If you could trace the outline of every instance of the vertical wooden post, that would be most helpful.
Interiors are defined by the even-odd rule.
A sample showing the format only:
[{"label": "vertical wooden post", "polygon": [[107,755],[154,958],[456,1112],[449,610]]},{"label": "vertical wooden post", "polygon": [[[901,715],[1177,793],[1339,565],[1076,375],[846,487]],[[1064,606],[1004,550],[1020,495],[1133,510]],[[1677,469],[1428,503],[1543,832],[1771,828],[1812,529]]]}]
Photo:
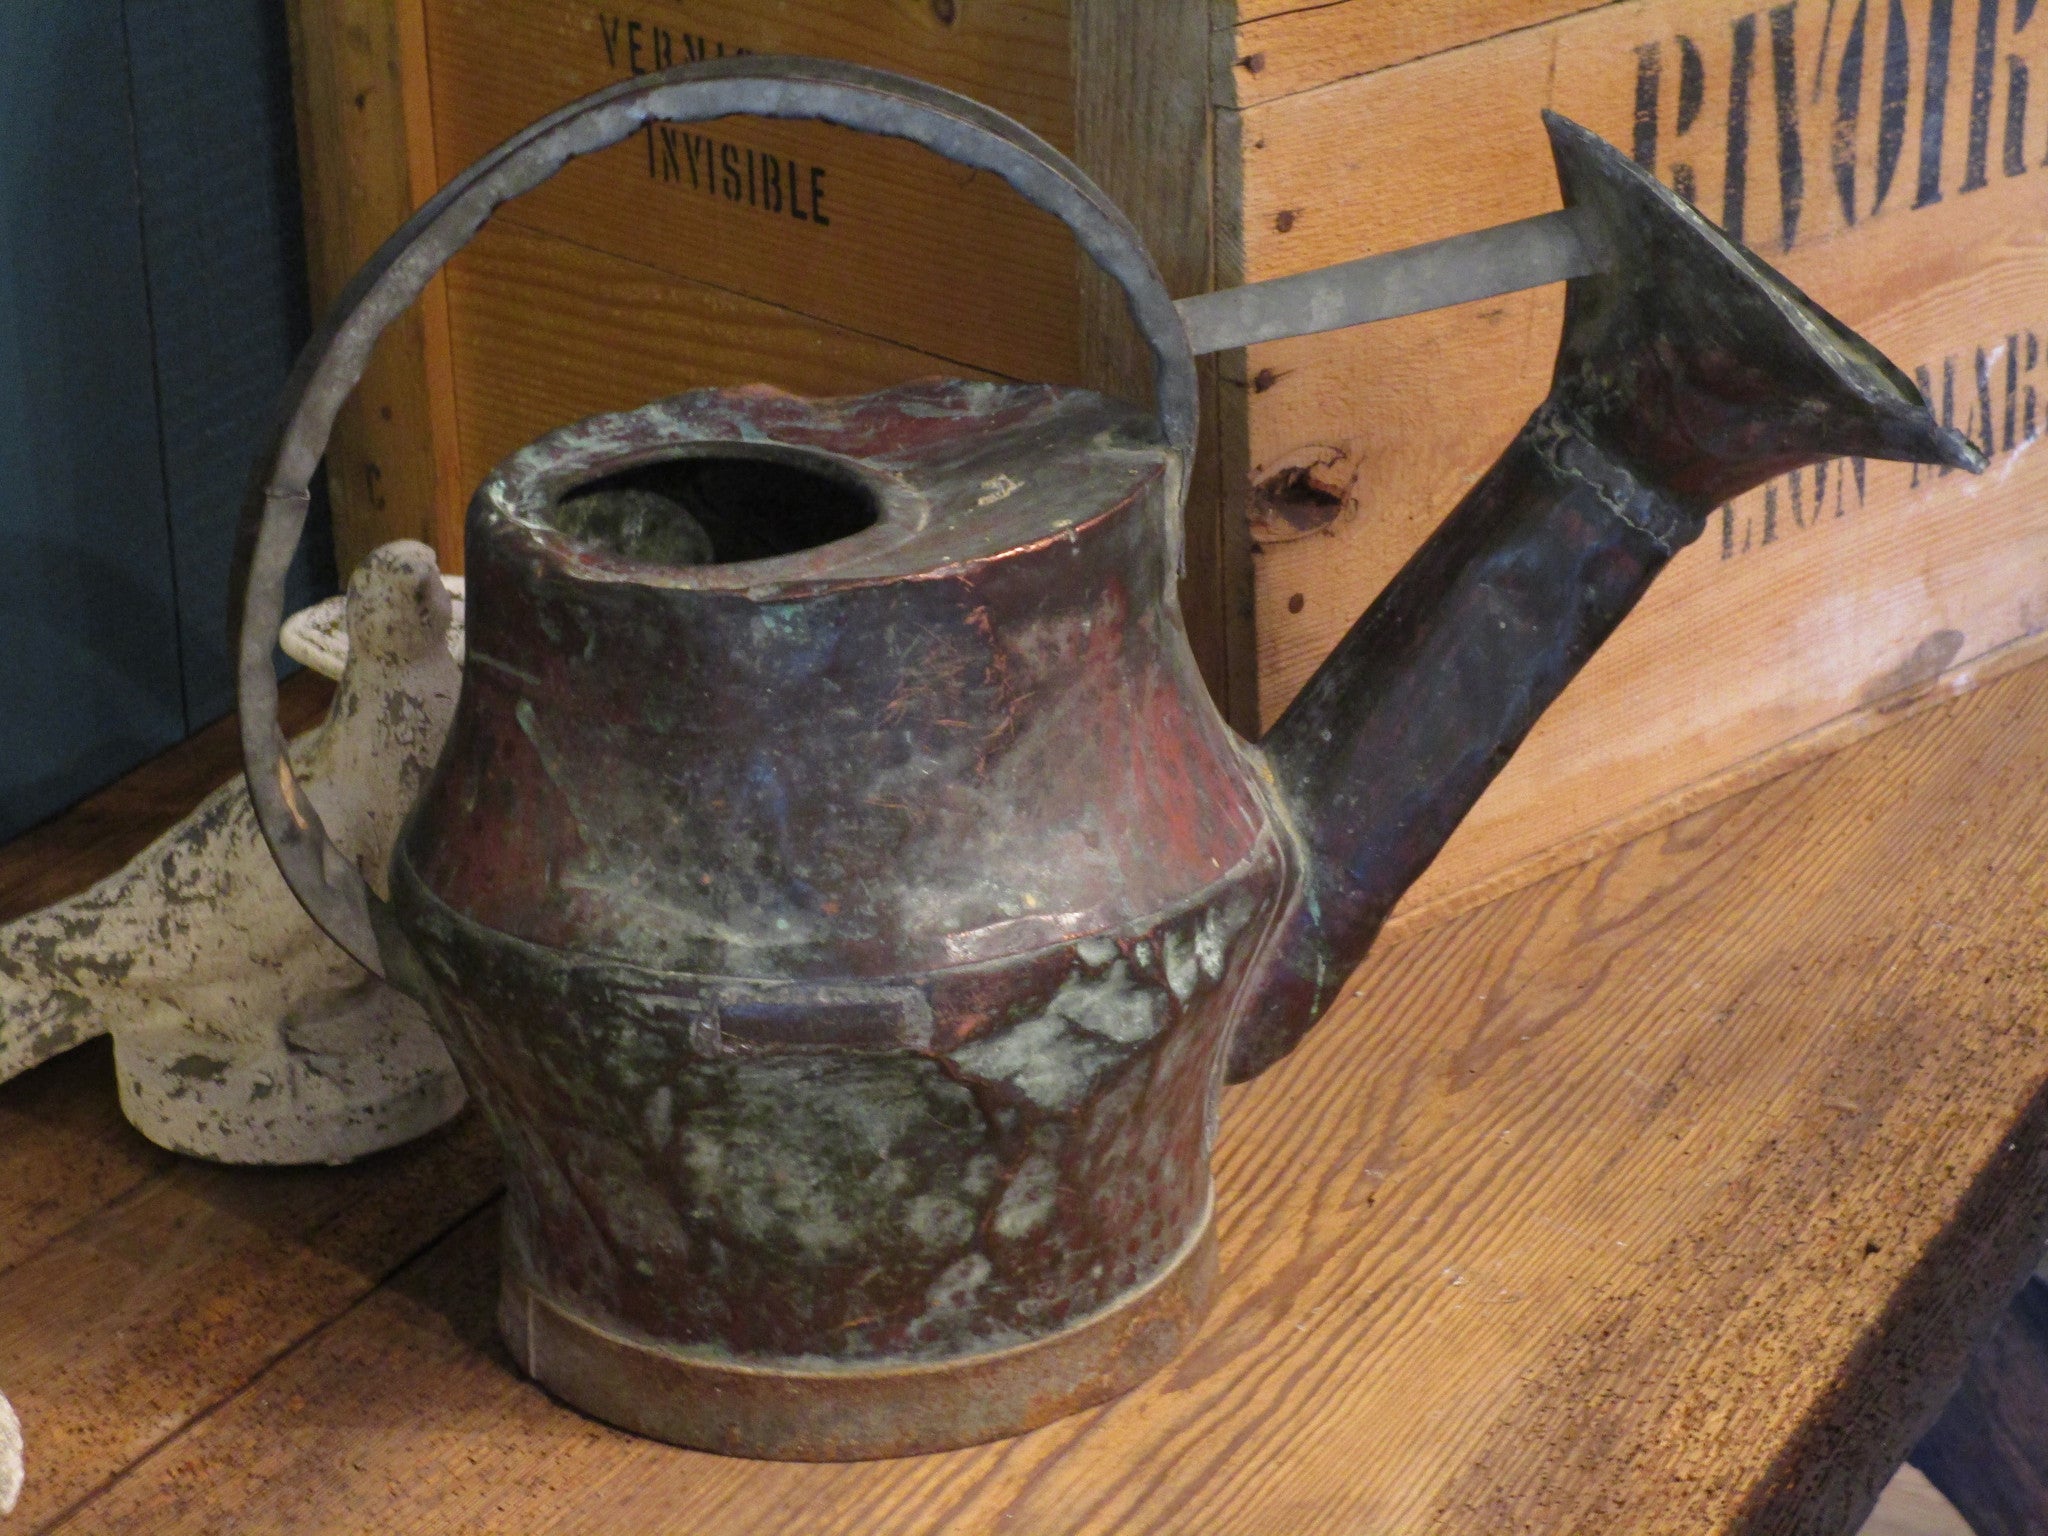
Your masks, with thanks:
[{"label": "vertical wooden post", "polygon": [[[290,25],[311,296],[317,314],[437,182],[427,84],[425,22],[420,0],[290,0]],[[339,419],[327,457],[338,570],[345,576],[377,545],[398,537],[433,544],[446,570],[460,570],[461,491],[458,480],[446,297],[438,280],[413,310],[391,325]]]},{"label": "vertical wooden post", "polygon": [[[1209,7],[1198,4],[1154,6],[1143,0],[1072,0],[1071,25],[1077,160],[1130,217],[1147,242],[1174,297],[1208,291],[1213,285],[1213,165],[1209,62],[1212,49]],[[1227,518],[1220,475],[1217,374],[1213,358],[1200,359],[1203,420],[1187,505],[1186,571],[1181,594],[1191,638],[1208,685],[1234,726],[1256,730],[1257,703],[1248,558],[1235,552],[1244,539],[1241,518]],[[1085,378],[1095,387],[1136,400],[1149,389],[1149,370],[1117,289],[1089,266],[1081,276],[1081,351]]]}]

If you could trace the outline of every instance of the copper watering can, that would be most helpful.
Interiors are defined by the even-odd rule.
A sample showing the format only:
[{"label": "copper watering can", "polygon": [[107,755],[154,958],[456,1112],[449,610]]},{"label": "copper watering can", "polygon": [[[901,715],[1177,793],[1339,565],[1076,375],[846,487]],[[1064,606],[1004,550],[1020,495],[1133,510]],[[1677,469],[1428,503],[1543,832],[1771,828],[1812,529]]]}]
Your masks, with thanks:
[{"label": "copper watering can", "polygon": [[[1189,333],[1133,228],[1076,167],[1016,123],[952,94],[864,68],[743,58],[683,67],[604,90],[535,125],[448,185],[359,273],[297,365],[245,515],[238,589],[242,731],[252,795],[276,858],[308,912],[365,966],[422,999],[506,1148],[508,1174],[500,1325],[516,1359],[560,1397],[617,1425],[691,1446],[761,1456],[837,1460],[931,1450],[1011,1435],[1123,1391],[1169,1361],[1205,1312],[1214,1273],[1209,1156],[1221,1088],[1272,1066],[1323,1012],[1383,921],[1546,707],[1719,503],[1776,474],[1841,454],[1982,467],[1896,368],[1617,152],[1561,118],[1548,120],[1567,209],[1597,259],[1578,261],[1551,395],[1256,746],[1227,729],[1198,680],[1175,597],[1178,530],[1198,407]],[[478,488],[467,515],[468,651],[451,739],[392,857],[388,905],[329,843],[280,750],[271,659],[287,565],[335,414],[379,334],[500,203],[647,124],[737,115],[816,119],[909,140],[1003,179],[1067,226],[1123,291],[1152,356],[1154,412],[1073,388],[925,380],[860,398],[813,401],[765,389],[705,390],[564,427],[510,456]]]}]

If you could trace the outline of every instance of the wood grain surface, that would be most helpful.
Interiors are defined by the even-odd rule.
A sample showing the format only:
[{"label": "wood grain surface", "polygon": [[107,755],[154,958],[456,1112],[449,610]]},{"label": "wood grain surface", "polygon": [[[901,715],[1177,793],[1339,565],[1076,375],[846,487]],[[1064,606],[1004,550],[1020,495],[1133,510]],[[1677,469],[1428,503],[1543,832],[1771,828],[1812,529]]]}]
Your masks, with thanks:
[{"label": "wood grain surface", "polygon": [[[1841,463],[1776,481],[1718,514],[1541,724],[1413,897],[1428,904],[1540,861],[1542,852],[1682,798],[1690,787],[1973,666],[2048,629],[2048,456],[2038,452],[2048,386],[2039,344],[2048,308],[2048,173],[2035,164],[2048,140],[2048,110],[2015,94],[2010,63],[2048,71],[2048,26],[1995,30],[1989,94],[1975,111],[1975,13],[1953,9],[1946,106],[1934,112],[1927,82],[1929,0],[1901,4],[1904,89],[1880,79],[1890,26],[1881,7],[1780,7],[1790,27],[1722,0],[1632,0],[1246,110],[1219,113],[1219,166],[1242,166],[1241,250],[1218,246],[1223,276],[1267,277],[1543,211],[1558,201],[1537,109],[1552,105],[1631,148],[1648,57],[1657,64],[1641,149],[1717,218],[1730,216],[1728,165],[1747,174],[1741,216],[1754,246],[1923,379],[1938,411],[1993,452],[1983,479]],[[1274,717],[1356,614],[1505,444],[1547,387],[1562,306],[1559,287],[1337,334],[1255,347],[1223,385],[1244,407],[1241,459],[1225,483],[1253,523],[1261,717]],[[1739,24],[1747,17],[1749,105],[1730,118]],[[2026,155],[2009,175],[2002,148],[2015,99]],[[1747,149],[1730,161],[1731,120],[1747,124]],[[1972,186],[1977,121],[1983,123],[1983,184]],[[1859,17],[1865,65],[1844,62]],[[1938,198],[1921,204],[1923,149]],[[1278,495],[1288,485],[1317,487],[1320,500]],[[1845,69],[1857,114],[1841,119]],[[1780,59],[1786,64],[1786,105],[1776,103]]]},{"label": "wood grain surface", "polygon": [[1221,1300],[1193,1347],[1156,1380],[1116,1404],[999,1446],[897,1462],[833,1467],[741,1463],[640,1441],[578,1417],[520,1379],[491,1336],[496,1236],[475,1124],[347,1173],[258,1174],[185,1166],[154,1175],[0,1276],[0,1367],[28,1430],[28,1531],[191,1533],[248,1526],[304,1532],[1157,1532],[1848,1531],[1861,1518],[2038,1255],[2048,1219],[2048,873],[2037,852],[2048,835],[2048,667],[2030,667],[1608,854],[1384,948],[1295,1058],[1227,1100],[1217,1161],[1223,1265]]},{"label": "wood grain surface", "polygon": [[85,1216],[117,1200],[151,1176],[162,1173],[175,1162],[173,1155],[152,1145],[125,1124],[113,1091],[111,1042],[103,1038],[69,1052],[0,1092],[0,1275],[38,1251]]},{"label": "wood grain surface", "polygon": [[1342,0],[1305,7],[1285,0],[1240,0],[1235,24],[1214,32],[1211,75],[1214,98],[1218,105],[1245,107],[1490,38],[1608,3],[1614,0],[1466,0],[1453,4],[1388,3],[1384,0]]},{"label": "wood grain surface", "polygon": [[[1059,222],[1034,210],[998,179],[964,170],[912,145],[828,127],[741,119],[641,135],[571,166],[499,217],[827,322],[886,338],[963,367],[1049,381],[1077,381],[1075,248]],[[682,63],[691,50],[808,53],[903,69],[1006,110],[1063,147],[1073,141],[1065,7],[1040,0],[958,6],[950,26],[926,0],[865,7],[644,3],[596,6],[541,0],[511,6],[474,0],[428,0],[428,49],[438,163],[448,176],[540,116],[581,95],[666,61]],[[779,163],[773,210],[759,155]],[[797,196],[783,190],[794,164]]]},{"label": "wood grain surface", "polygon": [[[433,166],[416,153],[426,109],[417,0],[291,0],[289,12],[309,286],[316,320],[359,267],[438,185]],[[413,538],[438,545],[445,570],[460,571],[460,514],[462,493],[453,485],[452,387],[446,364],[446,316],[440,284],[433,284],[418,304],[390,325],[337,421],[327,463],[338,563],[343,582],[364,554],[393,538]]]},{"label": "wood grain surface", "polygon": [[[1557,14],[1559,0],[1393,0],[1378,7],[1388,13],[1384,25],[1410,34],[1421,33],[1444,40],[1431,47],[1448,47]],[[1356,0],[1211,0],[1211,25],[1219,31],[1252,23],[1348,4],[1356,4]],[[1614,0],[1580,0],[1580,8]]]},{"label": "wood grain surface", "polygon": [[[474,1122],[346,1170],[227,1170],[177,1158],[149,1144],[121,1118],[114,1090],[111,1048],[102,1038],[0,1087],[0,1380],[40,1448],[40,1468],[13,1519],[29,1530],[60,1516],[177,1428],[239,1387],[295,1340],[369,1289],[390,1269],[493,1195],[498,1177],[495,1146]],[[11,916],[69,894],[114,870],[241,766],[233,719],[209,728],[80,806],[0,849],[0,915]],[[322,717],[333,686],[313,673],[297,673],[281,688],[280,719],[291,734]]]},{"label": "wood grain surface", "polygon": [[[1212,115],[1205,91],[1189,88],[1206,76],[1211,43],[1208,20],[1198,5],[1161,9],[1125,0],[1071,0],[1074,156],[1132,222],[1149,249],[1171,294],[1179,298],[1213,289]],[[1257,731],[1250,551],[1241,520],[1223,516],[1216,359],[1197,358],[1201,420],[1187,498],[1181,603],[1198,662],[1211,693],[1233,726],[1248,733]],[[1095,388],[1141,402],[1152,398],[1150,364],[1121,291],[1090,264],[1083,263],[1079,283],[1078,340],[1083,380]]]},{"label": "wood grain surface", "polygon": [[479,1122],[471,1121],[345,1169],[236,1169],[176,1160],[0,1274],[0,1350],[9,1398],[41,1455],[14,1517],[32,1530],[92,1493],[187,1422],[239,1391],[278,1356],[343,1311],[447,1227],[491,1198],[499,1177],[496,1148]]}]

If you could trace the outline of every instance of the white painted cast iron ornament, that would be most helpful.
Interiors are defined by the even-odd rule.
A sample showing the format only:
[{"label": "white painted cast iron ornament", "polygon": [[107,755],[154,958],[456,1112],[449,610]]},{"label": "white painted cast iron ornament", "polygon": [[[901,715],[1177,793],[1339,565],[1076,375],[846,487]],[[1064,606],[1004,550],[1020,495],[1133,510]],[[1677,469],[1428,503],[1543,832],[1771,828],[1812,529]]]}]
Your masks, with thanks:
[{"label": "white painted cast iron ornament", "polygon": [[23,1444],[19,1420],[5,1396],[0,1396],[0,1516],[11,1514],[18,1500],[24,1478]]},{"label": "white painted cast iron ornament", "polygon": [[[465,1102],[460,1080],[418,1005],[363,970],[310,920],[286,887],[264,843],[240,774],[124,867],[86,892],[0,927],[0,1082],[97,1035],[112,1034],[121,1104],[129,1120],[153,1142],[179,1152],[233,1164],[342,1163],[418,1136],[451,1118]],[[295,616],[284,639],[287,652],[340,682],[327,722],[292,743],[291,761],[342,852],[381,891],[398,827],[440,754],[459,690],[460,627],[430,548],[403,540],[377,549],[354,574],[348,595]]]}]

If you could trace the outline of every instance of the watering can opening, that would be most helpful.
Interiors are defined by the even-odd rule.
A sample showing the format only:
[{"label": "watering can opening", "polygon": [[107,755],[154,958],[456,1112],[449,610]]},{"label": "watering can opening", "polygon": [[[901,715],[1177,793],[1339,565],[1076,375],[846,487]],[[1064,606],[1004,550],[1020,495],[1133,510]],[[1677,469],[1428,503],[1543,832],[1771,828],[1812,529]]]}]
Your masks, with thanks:
[{"label": "watering can opening", "polygon": [[547,511],[547,522],[582,550],[657,566],[723,565],[771,559],[839,543],[873,527],[884,516],[881,496],[838,457],[799,448],[714,443],[682,446],[660,458],[571,486]]}]

